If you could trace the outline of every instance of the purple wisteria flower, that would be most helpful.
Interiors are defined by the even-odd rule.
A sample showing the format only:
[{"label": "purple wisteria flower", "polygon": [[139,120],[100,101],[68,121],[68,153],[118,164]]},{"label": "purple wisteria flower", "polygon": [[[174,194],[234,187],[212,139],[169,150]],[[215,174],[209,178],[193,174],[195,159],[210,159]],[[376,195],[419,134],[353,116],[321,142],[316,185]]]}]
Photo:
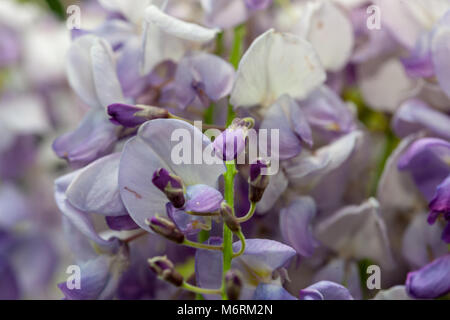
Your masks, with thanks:
[{"label": "purple wisteria flower", "polygon": [[[247,239],[244,254],[232,260],[232,268],[241,271],[244,283],[241,292],[240,299],[251,299],[255,293],[257,286],[262,283],[275,283],[279,284],[280,279],[276,275],[276,271],[281,268],[286,267],[295,255],[295,250],[287,245],[272,240],[260,239]],[[196,279],[199,286],[206,288],[220,288],[222,268],[222,254],[205,250],[198,250],[196,254]],[[240,249],[241,243],[236,241],[233,245],[233,250],[236,252]],[[222,239],[212,239],[209,244],[220,243]],[[218,298],[213,296],[210,298]]]},{"label": "purple wisteria flower", "polygon": [[409,295],[415,298],[424,299],[437,298],[450,292],[449,272],[450,274],[450,255],[448,254],[435,260],[429,264],[418,270],[408,274],[406,282],[406,287]]},{"label": "purple wisteria flower", "polygon": [[[125,146],[119,163],[119,184],[120,196],[129,214],[138,225],[145,230],[150,231],[146,221],[157,214],[166,215],[166,204],[171,202],[162,190],[168,185],[169,181],[159,184],[159,179],[152,182],[154,174],[160,175],[161,170],[169,178],[169,174],[178,177],[182,191],[186,198],[186,203],[181,205],[183,210],[201,212],[212,212],[218,209],[222,198],[217,191],[218,179],[225,169],[222,161],[214,156],[212,164],[201,163],[195,164],[195,154],[208,149],[211,155],[213,151],[211,141],[196,128],[184,121],[169,119],[158,119],[147,122],[141,126],[136,137],[129,140]],[[171,139],[173,133],[178,134],[179,141]],[[184,149],[180,149],[187,138],[188,142]],[[182,216],[189,217],[186,213],[180,212]],[[179,220],[174,218],[176,224]],[[179,152],[183,152],[182,156]]]}]

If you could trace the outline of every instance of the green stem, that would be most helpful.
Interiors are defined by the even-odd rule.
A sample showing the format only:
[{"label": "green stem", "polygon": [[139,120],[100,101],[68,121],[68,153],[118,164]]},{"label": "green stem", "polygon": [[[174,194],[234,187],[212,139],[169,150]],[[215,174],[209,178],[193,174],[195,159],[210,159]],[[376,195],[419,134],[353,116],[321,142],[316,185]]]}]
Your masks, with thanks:
[{"label": "green stem", "polygon": [[[229,61],[237,71],[243,48],[243,44],[245,37],[246,33],[246,29],[245,24],[241,24],[243,25],[237,26],[234,30],[234,37],[230,56]],[[228,108],[227,119],[226,126],[229,126],[234,118],[235,118],[235,114],[233,106],[229,103]]]},{"label": "green stem", "polygon": [[46,2],[48,5],[50,9],[56,17],[62,21],[63,21],[66,19],[66,15],[65,10],[63,6],[59,0],[46,0]]},{"label": "green stem", "polygon": [[233,253],[232,259],[233,258],[235,258],[243,254],[245,250],[246,246],[245,236],[243,234],[241,229],[237,234],[241,242],[241,246],[240,250],[236,253]]},{"label": "green stem", "polygon": [[[222,287],[222,299],[226,300],[227,298],[225,287],[225,273],[231,269],[231,263],[233,256],[232,241],[233,243],[233,233],[224,223],[223,228],[223,264]],[[224,194],[225,200],[234,210],[234,178],[237,172],[234,160],[226,162],[226,171],[224,174],[224,179],[225,187]],[[232,48],[229,60],[235,69],[237,69],[242,53],[242,45],[246,32],[245,25],[240,25],[234,29],[234,36]],[[233,106],[229,103],[226,123],[227,127],[233,121],[235,114]]]},{"label": "green stem", "polygon": [[221,251],[223,248],[222,246],[210,245],[209,245],[202,243],[195,242],[185,239],[182,244],[186,246],[192,247],[194,248],[212,250],[217,250]]},{"label": "green stem", "polygon": [[256,207],[256,203],[252,202],[251,203],[249,210],[245,216],[239,217],[237,219],[239,223],[242,223],[247,221],[251,219],[255,211]]},{"label": "green stem", "polygon": [[[225,301],[227,299],[224,282],[226,272],[230,270],[231,266],[231,262],[233,255],[232,243],[233,241],[233,233],[224,223],[223,228],[223,289],[222,297]],[[224,175],[225,187],[225,200],[230,206],[234,208],[234,177],[237,172],[235,166],[234,160],[232,161],[226,161],[226,171]]]},{"label": "green stem", "polygon": [[221,293],[221,289],[211,289],[201,288],[190,284],[184,281],[181,287],[189,291],[199,294],[219,294]]}]

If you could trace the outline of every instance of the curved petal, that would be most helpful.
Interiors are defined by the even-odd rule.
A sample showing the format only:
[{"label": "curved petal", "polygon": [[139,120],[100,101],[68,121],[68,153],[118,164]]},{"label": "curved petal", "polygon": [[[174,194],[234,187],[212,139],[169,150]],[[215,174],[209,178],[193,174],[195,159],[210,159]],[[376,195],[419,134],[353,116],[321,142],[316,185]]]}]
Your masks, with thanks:
[{"label": "curved petal", "polygon": [[318,129],[327,136],[334,137],[351,132],[352,130],[356,129],[355,117],[351,110],[341,99],[335,92],[326,86],[323,86],[311,94],[307,99],[302,101],[299,103],[309,123],[314,129]]},{"label": "curved petal", "polygon": [[310,197],[298,197],[290,203],[290,205],[280,211],[280,226],[281,232],[284,238],[297,252],[299,254],[306,257],[311,256],[318,245],[312,231],[312,220],[316,214],[316,208],[314,200]]},{"label": "curved petal", "polygon": [[[349,206],[345,207],[320,223],[316,229],[318,239],[325,245],[338,252],[342,252],[346,256],[358,259],[369,258],[387,267],[392,267],[393,260],[391,255],[390,246],[386,231],[386,227],[379,213],[379,202],[373,198],[371,198],[359,206]],[[371,239],[370,243],[365,239]]]},{"label": "curved petal", "polygon": [[220,30],[218,29],[211,29],[200,26],[196,24],[191,23],[180,20],[165,13],[154,5],[151,5],[145,9],[145,18],[147,22],[152,23],[165,32],[178,38],[190,41],[202,43],[210,41],[214,39],[217,34]]},{"label": "curved petal", "polygon": [[269,183],[265,191],[261,200],[257,204],[257,209],[258,213],[266,213],[274,206],[276,202],[288,187],[288,181],[285,175],[281,169],[275,174],[270,176]]},{"label": "curved petal", "polygon": [[[303,142],[310,146],[313,144],[311,128],[306,120],[306,118],[298,104],[288,95],[282,95],[266,112],[263,122],[261,124],[260,129],[266,129],[269,136],[272,129],[279,131],[279,154],[274,154],[270,156],[283,160],[291,158],[299,154],[302,148],[300,141]],[[277,149],[271,147],[272,138],[268,138],[268,148],[273,151]]]},{"label": "curved petal", "polygon": [[408,273],[407,279],[405,284],[409,295],[415,298],[422,299],[437,298],[450,292],[450,254],[447,254],[416,271]]},{"label": "curved petal", "polygon": [[324,1],[314,12],[312,16],[309,20],[307,38],[316,50],[325,69],[329,71],[336,72],[342,69],[347,63],[353,50],[354,40],[353,29],[349,18],[335,5],[330,1]]},{"label": "curved petal", "polygon": [[255,39],[240,61],[236,79],[231,95],[231,102],[234,106],[251,107],[256,105],[269,106],[277,99],[284,94],[289,94],[292,98],[299,99],[304,98],[325,81],[326,75],[312,46],[306,41],[301,38],[291,34],[275,32],[272,28]]},{"label": "curved petal", "polygon": [[80,288],[74,288],[72,289],[67,286],[67,281],[57,285],[64,295],[67,300],[89,300],[98,299],[101,295],[106,286],[110,276],[109,272],[110,264],[110,259],[106,256],[102,255],[85,263],[80,268],[80,273],[81,277],[80,284]]},{"label": "curved petal", "polygon": [[353,298],[348,290],[343,286],[333,282],[329,281],[320,281],[304,289],[300,290],[299,296],[300,300],[353,300]]},{"label": "curved petal", "polygon": [[68,80],[72,88],[83,101],[92,108],[98,108],[105,107],[111,103],[123,101],[122,91],[116,73],[112,50],[109,44],[105,40],[92,35],[84,35],[74,40],[68,51],[66,69]]},{"label": "curved petal", "polygon": [[217,211],[220,207],[221,202],[223,201],[223,197],[221,193],[216,189],[209,186],[205,185],[198,184],[198,185],[189,186],[186,191],[187,200],[185,210],[190,211],[202,213],[209,213]]},{"label": "curved petal", "polygon": [[177,97],[181,104],[181,108],[185,108],[194,101],[195,97],[199,96],[200,100],[204,94],[212,101],[217,101],[230,93],[232,88],[235,72],[233,66],[218,56],[206,53],[198,53],[191,56],[185,57],[179,62],[175,76],[175,81],[177,93]]},{"label": "curved petal", "polygon": [[329,144],[316,150],[313,155],[305,152],[301,154],[297,157],[289,160],[284,164],[286,175],[291,183],[296,186],[311,188],[321,181],[325,176],[340,167],[350,158],[357,146],[357,142],[362,139],[362,133],[359,131],[354,131],[343,136]]},{"label": "curved petal", "polygon": [[431,201],[435,192],[436,188],[450,173],[450,167],[447,160],[450,156],[450,143],[443,139],[431,138],[424,138],[418,140],[411,145],[408,149],[401,157],[398,162],[398,168],[401,170],[406,170],[410,172],[417,186],[428,201]]},{"label": "curved petal", "polygon": [[410,134],[417,132],[422,129],[426,129],[440,137],[450,139],[450,116],[430,108],[427,104],[420,100],[415,99],[411,99],[404,102],[395,113],[392,125],[395,132],[398,136],[403,138]]},{"label": "curved petal", "polygon": [[414,183],[407,173],[399,171],[397,165],[399,159],[414,141],[421,137],[418,133],[404,138],[388,158],[378,185],[376,197],[379,201],[382,209],[381,212],[388,224],[393,215],[388,214],[390,213],[407,212],[412,209],[416,202],[419,195],[414,185]]},{"label": "curved petal", "polygon": [[362,290],[361,286],[360,272],[358,268],[358,265],[354,262],[342,259],[333,259],[327,264],[318,271],[314,276],[312,280],[314,282],[325,281],[329,281],[344,285],[347,287],[351,295],[356,299],[362,299]]},{"label": "curved petal", "polygon": [[[168,201],[164,194],[152,184],[152,175],[157,169],[164,168],[181,178],[185,186],[200,184],[216,187],[219,176],[223,174],[225,169],[222,161],[218,159],[216,163],[209,165],[205,163],[195,164],[197,157],[202,155],[204,148],[211,144],[210,140],[205,136],[198,129],[183,121],[170,119],[156,119],[144,123],[140,128],[137,136],[129,140],[124,148],[119,166],[119,179],[120,193],[125,206],[130,215],[141,228],[150,232],[150,228],[146,225],[145,220],[157,214],[162,214],[166,212],[165,205]],[[179,146],[183,147],[183,155],[188,155],[188,159],[177,159],[180,151]]]},{"label": "curved petal", "polygon": [[[289,262],[296,254],[295,250],[291,247],[282,243],[273,240],[263,239],[247,239],[244,254],[233,260],[233,265],[238,265],[242,266],[242,269],[247,271],[251,269],[253,274],[257,274],[263,277],[267,276],[271,277],[273,271],[288,264]],[[233,243],[233,251],[236,252],[241,248],[241,241]]]},{"label": "curved petal", "polygon": [[115,153],[97,160],[81,170],[80,174],[76,176],[69,186],[66,192],[66,196],[71,205],[83,212],[101,214],[107,216],[121,216],[127,214],[119,194],[118,173],[119,167],[120,153]]},{"label": "curved petal", "polygon": [[55,182],[55,199],[58,207],[62,213],[74,227],[91,240],[101,246],[111,249],[117,248],[118,244],[118,240],[114,238],[107,240],[103,239],[94,229],[92,221],[88,215],[72,206],[67,199],[66,195],[66,191],[72,181],[80,174],[81,170],[79,170],[58,178]]},{"label": "curved petal", "polygon": [[441,240],[441,236],[443,229],[439,224],[436,224],[431,226],[427,223],[426,218],[423,214],[420,214],[415,217],[406,230],[403,236],[402,254],[411,267],[415,269],[426,265],[430,259],[430,255],[435,257],[443,255],[447,252],[447,245]]},{"label": "curved petal", "polygon": [[76,129],[57,138],[54,142],[52,147],[56,154],[61,158],[67,159],[73,165],[79,167],[83,166],[109,153],[117,140],[117,127],[109,121],[103,109],[92,110],[86,114],[82,121]]}]

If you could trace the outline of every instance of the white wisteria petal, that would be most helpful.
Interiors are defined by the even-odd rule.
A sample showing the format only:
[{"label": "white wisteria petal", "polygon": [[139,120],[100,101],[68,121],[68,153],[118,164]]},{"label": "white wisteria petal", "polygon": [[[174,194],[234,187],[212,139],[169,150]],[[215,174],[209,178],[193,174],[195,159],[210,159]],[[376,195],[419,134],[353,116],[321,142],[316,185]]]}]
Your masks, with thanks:
[{"label": "white wisteria petal", "polygon": [[275,32],[271,29],[255,39],[240,61],[236,79],[231,95],[231,103],[235,106],[250,107],[258,105],[268,107],[278,98],[284,94],[289,94],[292,98],[299,99],[305,98],[325,81],[326,74],[313,47],[305,40],[292,34]]},{"label": "white wisteria petal", "polygon": [[147,8],[145,12],[146,22],[144,26],[143,57],[142,55],[141,70],[142,74],[146,74],[152,70],[158,64],[166,60],[172,60],[177,62],[184,56],[187,51],[195,48],[203,43],[211,41],[220,30],[206,28],[195,24],[189,23],[168,15],[153,5]]},{"label": "white wisteria petal", "polygon": [[151,4],[145,11],[145,18],[147,22],[155,24],[159,28],[166,33],[173,35],[181,39],[183,39],[196,42],[203,43],[213,40],[220,31],[220,29],[214,28],[213,29],[204,27],[193,23],[186,22],[171,16],[165,13],[157,7]]},{"label": "white wisteria petal", "polygon": [[123,101],[123,96],[119,81],[116,72],[116,68],[111,47],[105,40],[92,35],[86,35],[76,39],[72,44],[68,52],[68,60],[66,66],[66,71],[70,85],[80,98],[89,106],[93,108],[98,108],[105,107],[109,104]]},{"label": "white wisteria petal", "polygon": [[328,218],[319,223],[316,229],[318,239],[326,246],[338,252],[342,257],[358,259],[368,258],[374,260],[382,266],[389,268],[393,267],[393,260],[386,231],[386,227],[384,222],[379,213],[379,204],[376,199],[371,198],[360,205],[355,205],[344,207]]},{"label": "white wisteria petal", "polygon": [[116,70],[116,66],[111,47],[106,41],[96,41],[91,50],[91,56],[93,71],[93,76],[97,94],[101,106],[105,108],[112,103],[124,102],[122,91]]},{"label": "white wisteria petal", "polygon": [[408,76],[401,62],[395,58],[381,61],[370,61],[359,66],[358,71],[359,85],[364,99],[369,106],[378,111],[394,112],[404,100],[414,95],[419,88],[417,79],[413,79]]},{"label": "white wisteria petal", "polygon": [[337,7],[332,3],[328,1],[323,1],[320,6],[316,6],[315,10],[311,10],[307,13],[313,14],[308,19],[309,23],[307,32],[302,33],[307,35],[306,37],[311,43],[316,50],[323,65],[326,70],[334,72],[341,70],[347,63],[353,50],[354,40],[353,29],[349,18]]},{"label": "white wisteria petal", "polygon": [[362,131],[352,131],[326,146],[320,148],[312,154],[304,151],[300,156],[287,161],[284,164],[285,171],[290,183],[297,187],[310,189],[317,185],[325,176],[341,166],[350,158],[357,146],[357,142],[361,140],[363,136]]},{"label": "white wisteria petal", "polygon": [[[127,210],[132,218],[141,228],[150,231],[150,228],[146,225],[145,220],[157,214],[165,215],[166,211],[165,205],[168,201],[165,195],[153,185],[152,180],[153,173],[160,168],[164,168],[182,179],[185,186],[200,184],[217,187],[218,179],[225,171],[225,166],[219,158],[215,164],[194,164],[194,157],[200,156],[204,149],[212,143],[201,131],[184,121],[170,119],[156,119],[145,123],[141,126],[136,137],[129,140],[124,148],[119,166],[119,184],[121,197]],[[179,145],[183,145],[182,153],[188,155],[189,164],[179,162],[171,156],[179,156]]]}]

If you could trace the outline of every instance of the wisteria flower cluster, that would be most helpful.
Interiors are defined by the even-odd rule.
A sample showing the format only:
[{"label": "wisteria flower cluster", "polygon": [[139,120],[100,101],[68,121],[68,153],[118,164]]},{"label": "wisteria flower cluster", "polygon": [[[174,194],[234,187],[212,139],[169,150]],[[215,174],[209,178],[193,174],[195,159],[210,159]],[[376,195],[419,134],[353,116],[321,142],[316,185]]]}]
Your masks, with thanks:
[{"label": "wisteria flower cluster", "polygon": [[[0,4],[0,35],[0,81],[0,117],[2,137],[0,150],[0,298],[19,299],[45,287],[65,299],[199,299],[251,300],[449,299],[450,284],[450,0],[95,0],[80,3],[81,25],[70,28],[47,15],[22,10],[23,20],[43,17],[39,28],[25,30],[7,11],[20,6],[11,0]],[[40,273],[32,279],[18,266],[32,251]],[[24,79],[14,80],[12,69]],[[18,224],[30,225],[25,233]]]}]

